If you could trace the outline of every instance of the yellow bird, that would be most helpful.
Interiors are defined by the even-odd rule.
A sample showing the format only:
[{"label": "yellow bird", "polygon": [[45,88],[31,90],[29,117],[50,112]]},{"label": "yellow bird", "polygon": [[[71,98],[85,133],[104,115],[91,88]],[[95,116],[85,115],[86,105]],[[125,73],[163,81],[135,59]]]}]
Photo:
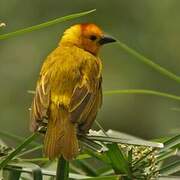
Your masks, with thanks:
[{"label": "yellow bird", "polygon": [[35,132],[43,121],[46,118],[48,122],[47,129],[44,140],[44,154],[51,159],[53,159],[62,155],[66,160],[71,160],[78,154],[79,150],[77,135],[78,132],[83,133],[87,133],[91,127],[93,122],[102,103],[102,89],[101,85],[102,79],[102,66],[101,61],[98,55],[99,50],[102,45],[115,41],[112,37],[106,36],[103,32],[97,25],[89,23],[84,24],[77,24],[72,26],[64,32],[64,33],[57,48],[47,57],[43,64],[37,84],[36,90],[31,109],[31,125],[30,127],[31,131]]}]

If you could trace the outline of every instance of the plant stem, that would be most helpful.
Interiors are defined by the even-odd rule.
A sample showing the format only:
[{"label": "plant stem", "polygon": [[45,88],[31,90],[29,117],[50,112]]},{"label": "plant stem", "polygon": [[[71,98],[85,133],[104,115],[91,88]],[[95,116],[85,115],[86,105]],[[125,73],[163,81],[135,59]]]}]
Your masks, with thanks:
[{"label": "plant stem", "polygon": [[155,63],[148,58],[147,58],[138,52],[133,49],[129,47],[125,44],[119,41],[117,41],[117,43],[124,51],[133,56],[144,63],[145,64],[151,67],[160,73],[179,83],[180,83],[180,76],[178,76],[175,74],[166,69]]},{"label": "plant stem", "polygon": [[[8,138],[19,142],[22,142],[24,139],[21,137],[8,132],[2,131],[0,131],[0,135],[6,137],[4,138]],[[39,143],[32,141],[30,145],[31,146],[35,146],[35,147],[39,145]]]},{"label": "plant stem", "polygon": [[47,22],[36,25],[26,28],[22,29],[12,32],[5,34],[0,35],[0,40],[6,39],[11,37],[15,36],[29,32],[31,32],[35,30],[37,30],[50,26],[54,25],[58,23],[73,19],[83,16],[84,16],[95,11],[95,9],[92,10],[79,13],[72,14],[67,16],[61,17]]},{"label": "plant stem", "polygon": [[9,162],[11,160],[24,148],[34,140],[38,135],[38,133],[33,133],[33,134],[26,138],[18,147],[7,156],[4,160],[0,162],[0,169],[5,167]]},{"label": "plant stem", "polygon": [[42,145],[40,145],[31,149],[29,149],[17,155],[16,158],[22,156],[27,155],[25,154],[31,153],[37,150],[42,149]]},{"label": "plant stem", "polygon": [[62,155],[58,160],[57,168],[56,175],[56,180],[68,180],[69,178],[68,179],[69,175],[69,162],[64,159]]},{"label": "plant stem", "polygon": [[104,135],[108,137],[108,135],[104,129],[99,122],[95,119],[95,122],[97,126],[101,129],[104,134]]},{"label": "plant stem", "polygon": [[180,100],[180,96],[175,95],[162,92],[154,91],[154,90],[138,89],[124,89],[122,90],[114,90],[104,91],[104,95],[108,95],[121,94],[147,94],[159,96],[169,98],[174,100],[178,100],[178,101]]}]

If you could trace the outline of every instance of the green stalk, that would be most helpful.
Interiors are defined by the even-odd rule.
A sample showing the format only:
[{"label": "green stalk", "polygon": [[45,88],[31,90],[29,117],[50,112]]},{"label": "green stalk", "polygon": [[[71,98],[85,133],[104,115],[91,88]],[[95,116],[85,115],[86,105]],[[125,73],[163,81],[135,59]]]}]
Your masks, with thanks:
[{"label": "green stalk", "polygon": [[0,35],[0,40],[2,40],[15,36],[26,33],[41,29],[47,27],[60,23],[66,21],[77,18],[83,16],[84,16],[95,11],[95,9],[92,10],[79,13],[72,14],[67,16],[61,17],[47,22],[36,25],[26,28],[22,29],[12,32],[5,34]]},{"label": "green stalk", "polygon": [[42,149],[42,145],[38,145],[40,146],[37,146],[31,149],[29,149],[17,155],[16,158],[18,157],[23,156],[27,154],[31,153],[40,149]]},{"label": "green stalk", "polygon": [[104,91],[104,94],[107,95],[122,94],[147,94],[159,96],[169,98],[174,100],[178,100],[178,101],[180,100],[180,96],[177,96],[175,95],[162,92],[155,91],[151,90],[139,89],[126,89],[122,90],[114,90]]},{"label": "green stalk", "polygon": [[121,48],[127,53],[133,56],[145,64],[151,67],[155,70],[162,74],[179,83],[180,83],[180,76],[178,76],[175,74],[166,69],[155,63],[151,60],[152,59],[147,58],[138,52],[133,49],[129,47],[125,44],[119,41],[117,41],[117,43],[120,47]]},{"label": "green stalk", "polygon": [[56,175],[56,180],[68,180],[69,178],[69,162],[64,159],[62,155],[58,160],[57,168]]},{"label": "green stalk", "polygon": [[[2,131],[0,131],[0,136],[4,136],[6,138],[10,138],[8,139],[14,140],[20,142],[22,142],[24,139],[21,137],[8,132]],[[31,142],[31,146],[37,146],[40,144],[36,142]]]},{"label": "green stalk", "polygon": [[30,162],[49,162],[50,161],[49,158],[35,158],[27,159],[21,158],[21,161]]},{"label": "green stalk", "polygon": [[23,142],[24,143],[22,143],[13,151],[2,161],[0,163],[0,169],[5,167],[9,162],[10,161],[20,152],[22,152],[20,151],[24,148],[35,139],[38,135],[38,133],[33,133],[33,134],[26,138]]}]

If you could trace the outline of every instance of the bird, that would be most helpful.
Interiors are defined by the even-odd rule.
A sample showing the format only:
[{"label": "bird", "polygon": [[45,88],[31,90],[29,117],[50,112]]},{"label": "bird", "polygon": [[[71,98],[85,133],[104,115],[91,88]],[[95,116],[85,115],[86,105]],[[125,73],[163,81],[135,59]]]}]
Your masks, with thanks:
[{"label": "bird", "polygon": [[107,35],[102,31],[100,27],[93,23],[82,23],[73,25],[66,30],[64,32],[57,46],[46,58],[43,63],[37,83],[35,92],[31,107],[30,129],[32,132],[36,132],[43,120],[47,120],[47,129],[44,136],[44,145],[43,149],[44,155],[50,159],[58,158],[62,156],[64,159],[69,161],[75,158],[79,152],[78,133],[84,134],[88,133],[102,104],[102,62],[99,56],[99,49],[105,44],[115,42],[115,38]]}]

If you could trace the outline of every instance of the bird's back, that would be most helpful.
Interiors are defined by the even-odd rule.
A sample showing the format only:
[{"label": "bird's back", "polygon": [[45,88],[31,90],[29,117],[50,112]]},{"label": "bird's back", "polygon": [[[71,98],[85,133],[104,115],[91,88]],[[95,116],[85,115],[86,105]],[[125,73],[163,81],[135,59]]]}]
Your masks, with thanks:
[{"label": "bird's back", "polygon": [[38,127],[38,123],[46,116],[48,120],[48,126],[45,138],[45,153],[48,157],[53,158],[61,154],[67,159],[70,159],[76,155],[78,151],[77,131],[87,132],[93,123],[102,100],[101,85],[101,60],[90,53],[82,49],[75,46],[58,46],[47,58],[42,67],[36,90],[36,94],[32,106],[32,129],[36,129]]}]

